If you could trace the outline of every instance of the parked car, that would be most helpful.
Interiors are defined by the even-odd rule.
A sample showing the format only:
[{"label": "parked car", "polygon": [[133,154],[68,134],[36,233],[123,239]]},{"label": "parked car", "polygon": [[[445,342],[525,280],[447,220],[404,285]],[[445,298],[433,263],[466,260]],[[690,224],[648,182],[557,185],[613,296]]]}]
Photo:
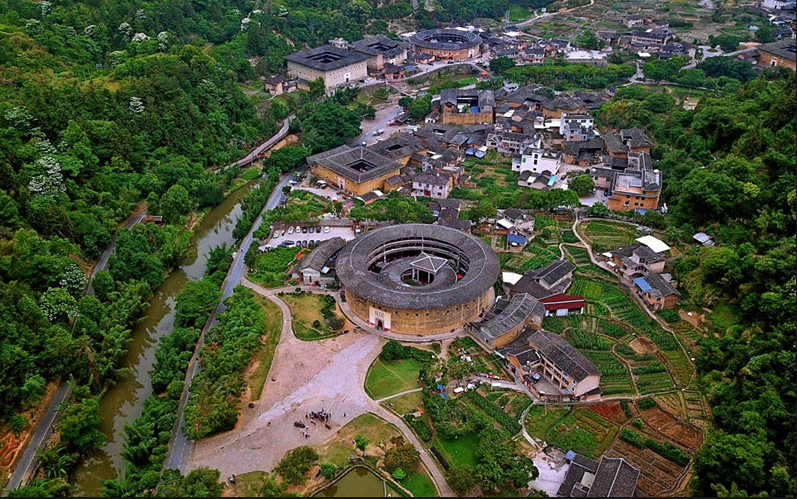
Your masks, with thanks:
[{"label": "parked car", "polygon": [[291,225],[288,229],[287,233],[289,234],[293,234],[294,232],[294,227],[292,226]]},{"label": "parked car", "polygon": [[315,240],[311,239],[310,239],[308,243],[308,246],[314,246],[316,242]]},{"label": "parked car", "polygon": [[307,247],[308,242],[307,240],[303,240],[301,243],[301,247]]},{"label": "parked car", "polygon": [[303,227],[302,229],[302,233],[306,234],[308,232],[308,228],[307,227]]},{"label": "parked car", "polygon": [[454,61],[452,60],[448,60],[446,64],[454,64]]},{"label": "parked car", "polygon": [[296,225],[298,226],[295,227],[295,231],[297,234],[301,232],[301,226]]},{"label": "parked car", "polygon": [[324,233],[329,233],[330,229],[329,226],[325,226],[324,229]]}]

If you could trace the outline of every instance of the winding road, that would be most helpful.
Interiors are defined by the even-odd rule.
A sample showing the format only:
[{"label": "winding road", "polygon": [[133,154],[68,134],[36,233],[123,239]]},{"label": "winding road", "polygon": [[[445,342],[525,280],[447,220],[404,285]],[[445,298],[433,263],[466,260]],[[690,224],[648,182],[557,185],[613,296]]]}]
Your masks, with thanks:
[{"label": "winding road", "polygon": [[205,333],[218,324],[217,315],[225,310],[224,300],[231,296],[235,287],[241,282],[245,270],[244,256],[249,249],[253,241],[253,234],[261,225],[263,220],[262,215],[265,211],[273,209],[278,205],[284,187],[288,185],[292,175],[285,175],[273,190],[268,200],[258,216],[250,230],[243,239],[240,246],[233,255],[233,260],[227,276],[222,284],[222,300],[212,312],[202,331],[193,355],[190,361],[185,380],[184,388],[177,415],[177,427],[173,432],[169,447],[169,453],[165,462],[165,468],[184,470],[192,448],[192,442],[188,441],[182,430],[184,422],[184,411],[190,391],[191,382],[198,371],[199,365],[197,359],[203,343]]},{"label": "winding road", "polygon": [[[53,433],[53,429],[61,414],[61,405],[71,397],[71,390],[68,384],[62,380],[57,389],[52,401],[43,413],[42,419],[37,423],[27,441],[23,452],[10,477],[6,486],[7,490],[12,490],[26,484],[37,467],[38,461],[36,450],[46,444]],[[100,256],[92,271],[86,291],[86,295],[94,295],[92,283],[98,271],[105,269],[109,256],[115,252],[117,235],[115,233],[110,244]],[[129,228],[143,220],[148,212],[144,211],[130,217],[123,226]],[[3,490],[3,496],[7,496],[7,491]]]}]

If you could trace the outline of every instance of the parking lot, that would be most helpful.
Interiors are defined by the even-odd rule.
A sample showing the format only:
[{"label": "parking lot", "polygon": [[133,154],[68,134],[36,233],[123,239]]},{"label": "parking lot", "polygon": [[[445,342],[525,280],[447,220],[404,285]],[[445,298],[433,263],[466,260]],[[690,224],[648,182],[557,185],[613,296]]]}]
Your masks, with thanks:
[{"label": "parking lot", "polygon": [[[304,224],[293,224],[294,229],[293,233],[288,233],[289,228],[280,230],[278,236],[273,237],[258,248],[263,252],[270,247],[276,247],[287,241],[293,241],[294,245],[307,241],[307,246],[311,245],[310,240],[315,244],[334,237],[340,237],[347,241],[355,237],[354,231],[352,227],[333,227],[329,226],[313,225],[314,230],[311,234],[309,227]],[[301,226],[298,232],[295,230],[297,226]],[[308,229],[307,232],[303,232],[304,227]],[[326,227],[329,231],[325,232]]]}]

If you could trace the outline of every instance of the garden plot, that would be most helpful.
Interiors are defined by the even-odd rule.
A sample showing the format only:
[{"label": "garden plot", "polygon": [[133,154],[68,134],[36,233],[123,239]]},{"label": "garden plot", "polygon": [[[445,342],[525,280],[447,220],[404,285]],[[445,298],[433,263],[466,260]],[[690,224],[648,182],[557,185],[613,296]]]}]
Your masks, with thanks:
[{"label": "garden plot", "polygon": [[634,395],[635,393],[627,367],[610,352],[587,350],[581,350],[582,353],[598,367],[602,374],[601,379],[601,389],[604,396],[622,394]]},{"label": "garden plot", "polygon": [[600,220],[602,221],[589,221],[579,225],[582,234],[590,243],[594,252],[602,252],[633,244],[634,239],[636,235],[636,230],[634,226],[622,223]]},{"label": "garden plot", "polygon": [[581,247],[568,244],[563,245],[563,247],[570,256],[571,261],[577,266],[580,267],[592,264],[587,250]]},{"label": "garden plot", "polygon": [[688,450],[693,451],[697,449],[703,442],[703,435],[701,429],[691,424],[677,418],[659,407],[655,407],[641,412],[641,416],[646,425],[643,429],[643,431],[658,440],[668,441],[676,444]]},{"label": "garden plot", "polygon": [[607,420],[620,424],[625,422],[627,418],[619,402],[609,402],[600,404],[588,406],[587,409]]},{"label": "garden plot", "polygon": [[658,496],[665,491],[671,490],[679,484],[683,477],[685,469],[648,448],[641,449],[621,440],[617,439],[605,455],[609,457],[623,458],[634,467],[640,470],[639,478],[637,485],[643,496],[653,497]]},{"label": "garden plot", "polygon": [[675,386],[666,366],[658,361],[650,361],[643,364],[637,362],[637,367],[632,367],[632,372],[635,384],[641,395],[646,395],[652,393],[658,393],[663,391],[670,390]]},{"label": "garden plot", "polygon": [[463,349],[471,359],[475,373],[487,373],[491,372],[496,375],[507,379],[511,379],[504,369],[502,365],[493,355],[486,352],[470,337],[466,336],[456,340],[449,345],[448,349],[449,357],[457,358],[460,357],[460,349]]},{"label": "garden plot", "polygon": [[547,432],[547,439],[548,443],[557,447],[564,451],[573,450],[591,458],[597,458],[611,445],[619,429],[618,425],[588,409],[582,408],[574,411],[563,418]]}]

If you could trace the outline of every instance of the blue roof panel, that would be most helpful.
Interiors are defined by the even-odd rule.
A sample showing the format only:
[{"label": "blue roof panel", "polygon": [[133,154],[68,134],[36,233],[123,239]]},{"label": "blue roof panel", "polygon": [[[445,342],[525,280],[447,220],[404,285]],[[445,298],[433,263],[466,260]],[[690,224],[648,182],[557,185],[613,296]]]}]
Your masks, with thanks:
[{"label": "blue roof panel", "polygon": [[633,278],[634,283],[639,287],[642,292],[646,292],[653,288],[649,285],[649,284],[644,277]]}]

